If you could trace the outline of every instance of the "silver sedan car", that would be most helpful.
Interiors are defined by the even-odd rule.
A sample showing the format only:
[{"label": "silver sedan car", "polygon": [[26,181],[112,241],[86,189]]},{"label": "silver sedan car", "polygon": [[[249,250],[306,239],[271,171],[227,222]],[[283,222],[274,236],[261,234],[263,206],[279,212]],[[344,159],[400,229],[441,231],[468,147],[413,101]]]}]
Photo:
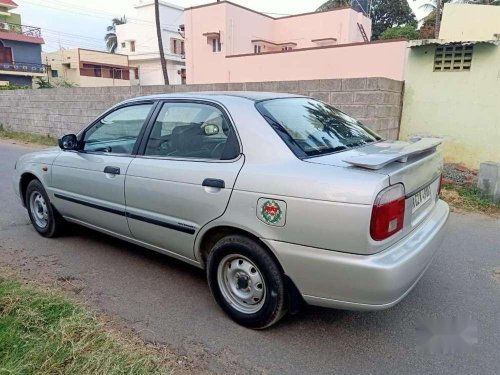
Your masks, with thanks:
[{"label": "silver sedan car", "polygon": [[23,155],[16,163],[14,187],[35,228],[42,236],[51,237],[61,233],[66,222],[79,224],[168,255],[205,269],[212,294],[222,309],[239,324],[258,329],[273,325],[287,312],[295,313],[303,303],[341,309],[374,310],[391,307],[403,299],[424,274],[441,242],[449,211],[447,204],[439,199],[442,165],[442,157],[435,139],[413,139],[408,142],[386,141],[354,119],[327,104],[307,97],[272,93],[230,92],[157,95],[128,100],[113,107],[76,135],[71,134],[61,137],[58,148]]}]

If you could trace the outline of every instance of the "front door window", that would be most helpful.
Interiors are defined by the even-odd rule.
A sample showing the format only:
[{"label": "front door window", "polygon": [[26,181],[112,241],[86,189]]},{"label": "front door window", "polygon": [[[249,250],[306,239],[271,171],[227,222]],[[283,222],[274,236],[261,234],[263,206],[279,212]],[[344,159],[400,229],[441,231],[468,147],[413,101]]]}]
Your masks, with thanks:
[{"label": "front door window", "polygon": [[103,118],[86,131],[83,140],[84,141],[83,150],[89,152],[106,152],[116,154],[131,154],[142,127],[150,112],[153,106],[152,102],[147,104],[135,105],[120,108],[109,114]]}]

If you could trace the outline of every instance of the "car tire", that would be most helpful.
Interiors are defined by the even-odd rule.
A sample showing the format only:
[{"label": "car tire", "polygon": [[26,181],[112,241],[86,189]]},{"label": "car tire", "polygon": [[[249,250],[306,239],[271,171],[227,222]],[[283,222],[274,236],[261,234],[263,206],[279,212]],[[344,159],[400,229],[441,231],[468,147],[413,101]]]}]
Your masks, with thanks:
[{"label": "car tire", "polygon": [[210,289],[217,303],[234,321],[243,326],[254,329],[264,329],[276,323],[285,315],[287,306],[285,280],[282,270],[274,259],[262,245],[247,237],[239,235],[231,235],[223,238],[214,245],[207,259],[207,276]]},{"label": "car tire", "polygon": [[64,224],[64,220],[52,205],[48,196],[43,186],[40,181],[35,179],[30,182],[26,190],[25,198],[26,206],[31,223],[38,233],[47,238],[55,237],[60,233],[61,229]]}]

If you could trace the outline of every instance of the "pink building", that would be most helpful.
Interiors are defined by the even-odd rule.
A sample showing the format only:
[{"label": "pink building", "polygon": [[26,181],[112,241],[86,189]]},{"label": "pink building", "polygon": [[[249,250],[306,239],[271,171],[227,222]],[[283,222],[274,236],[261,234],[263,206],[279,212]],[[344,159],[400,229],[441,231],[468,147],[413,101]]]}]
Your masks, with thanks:
[{"label": "pink building", "polygon": [[186,66],[188,84],[228,82],[246,82],[371,77],[385,77],[399,80],[403,80],[407,44],[405,40],[375,42],[368,42],[371,36],[371,20],[364,14],[347,7],[323,12],[315,12],[284,17],[275,18],[227,1],[222,1],[185,9]]}]

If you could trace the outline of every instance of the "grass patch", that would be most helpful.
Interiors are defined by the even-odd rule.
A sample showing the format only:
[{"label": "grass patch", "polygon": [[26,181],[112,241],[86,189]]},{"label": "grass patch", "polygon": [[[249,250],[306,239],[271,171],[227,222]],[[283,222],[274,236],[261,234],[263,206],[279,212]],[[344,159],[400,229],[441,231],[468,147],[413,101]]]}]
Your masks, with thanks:
[{"label": "grass patch", "polygon": [[0,277],[0,375],[22,375],[35,374],[39,375],[60,374],[162,374],[171,372],[166,368],[166,363],[159,353],[143,344],[111,334],[97,318],[83,307],[75,304],[58,292],[45,290],[38,287],[23,285],[13,277]]},{"label": "grass patch", "polygon": [[470,212],[481,212],[496,216],[500,216],[500,205],[482,197],[477,187],[465,185],[446,184],[448,185],[443,186],[442,193],[442,198],[446,201],[453,207],[459,210]]},{"label": "grass patch", "polygon": [[14,131],[6,128],[0,123],[0,138],[14,140],[26,143],[32,143],[49,146],[57,146],[57,139],[52,137],[36,134],[31,133]]}]

